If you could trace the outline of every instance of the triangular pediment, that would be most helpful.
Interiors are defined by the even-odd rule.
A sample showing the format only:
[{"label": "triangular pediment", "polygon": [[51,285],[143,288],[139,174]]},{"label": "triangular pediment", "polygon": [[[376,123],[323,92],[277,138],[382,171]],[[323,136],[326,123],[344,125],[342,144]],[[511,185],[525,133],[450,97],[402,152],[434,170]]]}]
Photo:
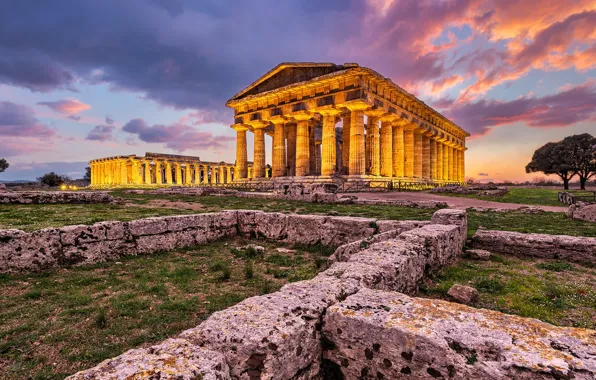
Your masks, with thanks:
[{"label": "triangular pediment", "polygon": [[231,98],[230,101],[237,100],[247,96],[254,95],[298,83],[310,80],[314,78],[347,69],[342,65],[338,65],[331,63],[287,62],[280,64],[262,76],[256,81]]}]

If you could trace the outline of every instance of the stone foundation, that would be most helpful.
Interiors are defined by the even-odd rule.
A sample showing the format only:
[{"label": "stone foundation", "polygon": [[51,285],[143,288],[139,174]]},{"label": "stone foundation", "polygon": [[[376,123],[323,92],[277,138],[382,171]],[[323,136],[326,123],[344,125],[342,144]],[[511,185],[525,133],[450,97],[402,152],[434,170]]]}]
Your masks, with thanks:
[{"label": "stone foundation", "polygon": [[532,256],[551,259],[558,259],[572,262],[596,264],[596,238],[567,236],[563,235],[529,234],[515,232],[488,230],[478,230],[472,239],[472,247],[490,251],[511,254],[519,256]]},{"label": "stone foundation", "polygon": [[[178,337],[145,349],[131,350],[113,359],[109,359],[91,369],[74,374],[69,379],[159,378],[166,379],[391,379],[406,377],[418,378],[491,379],[513,378],[524,379],[592,379],[596,373],[596,358],[592,349],[596,344],[596,331],[555,327],[542,322],[442,301],[416,298],[383,290],[412,291],[428,271],[435,271],[461,254],[466,223],[465,212],[457,210],[439,210],[430,224],[422,224],[388,239],[375,242],[363,249],[334,262],[331,267],[311,280],[289,284],[273,294],[249,298],[232,307],[215,313],[197,327],[182,332]],[[245,216],[258,224],[258,219],[257,214]]]},{"label": "stone foundation", "polygon": [[324,319],[323,335],[329,348],[324,354],[324,358],[332,363],[333,367],[347,379],[396,379],[400,378],[431,379],[593,379],[596,374],[596,357],[593,352],[596,345],[596,332],[592,330],[556,327],[537,320],[508,315],[493,311],[469,307],[444,301],[409,297],[403,294],[364,289],[328,309]]},{"label": "stone foundation", "polygon": [[432,189],[431,192],[436,193],[444,193],[467,194],[473,194],[481,196],[496,197],[503,196],[508,193],[508,188],[506,187],[491,185],[471,185],[467,186],[451,186],[437,187]]},{"label": "stone foundation", "polygon": [[82,204],[105,203],[110,203],[115,200],[108,192],[92,191],[82,191],[78,192],[64,191],[23,191],[19,192],[13,191],[0,192],[0,204]]}]

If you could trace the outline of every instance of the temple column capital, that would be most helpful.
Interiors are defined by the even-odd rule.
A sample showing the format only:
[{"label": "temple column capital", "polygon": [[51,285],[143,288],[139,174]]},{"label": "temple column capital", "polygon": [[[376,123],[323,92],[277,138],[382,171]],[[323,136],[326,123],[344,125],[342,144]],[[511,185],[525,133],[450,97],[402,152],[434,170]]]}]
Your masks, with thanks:
[{"label": "temple column capital", "polygon": [[245,131],[249,130],[249,127],[245,124],[237,123],[231,125],[231,128],[239,132]]},{"label": "temple column capital", "polygon": [[305,121],[309,120],[313,117],[311,113],[308,111],[304,110],[300,110],[300,111],[293,112],[290,116],[294,119],[298,121]]},{"label": "temple column capital", "polygon": [[334,117],[340,114],[341,112],[340,110],[336,108],[332,105],[327,105],[325,106],[321,106],[314,109],[313,112],[319,113],[320,114],[324,116],[334,116]]},{"label": "temple column capital", "polygon": [[288,118],[284,116],[278,115],[277,115],[269,118],[268,121],[275,125],[281,125],[285,124],[288,120]]},{"label": "temple column capital", "polygon": [[362,100],[358,99],[357,100],[353,100],[347,101],[342,104],[341,103],[341,107],[345,107],[351,111],[362,111],[367,110],[371,108],[371,105]]}]

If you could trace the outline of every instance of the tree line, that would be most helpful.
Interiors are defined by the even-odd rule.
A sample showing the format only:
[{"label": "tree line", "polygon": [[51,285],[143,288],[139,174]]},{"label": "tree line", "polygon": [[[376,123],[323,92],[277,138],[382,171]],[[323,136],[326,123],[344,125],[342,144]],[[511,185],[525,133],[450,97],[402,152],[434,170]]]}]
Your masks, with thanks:
[{"label": "tree line", "polygon": [[583,191],[588,180],[596,175],[596,138],[587,133],[569,136],[558,142],[550,142],[539,148],[534,153],[531,161],[525,168],[527,173],[541,172],[547,175],[554,174],[560,177],[564,185],[564,189],[568,190],[570,181],[573,177],[578,176],[580,181],[580,186]]}]

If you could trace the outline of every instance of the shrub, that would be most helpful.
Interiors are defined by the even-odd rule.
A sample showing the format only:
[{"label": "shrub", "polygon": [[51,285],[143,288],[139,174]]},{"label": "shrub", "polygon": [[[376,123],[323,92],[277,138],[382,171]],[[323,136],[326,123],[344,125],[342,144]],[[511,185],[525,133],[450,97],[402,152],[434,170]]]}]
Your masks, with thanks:
[{"label": "shrub", "polygon": [[105,310],[103,308],[99,310],[97,315],[95,316],[94,323],[95,326],[100,329],[103,329],[107,327],[107,316]]},{"label": "shrub", "polygon": [[254,266],[252,261],[247,261],[246,260],[244,269],[245,271],[245,278],[248,279],[252,279],[254,276]]},{"label": "shrub", "polygon": [[225,264],[221,271],[222,271],[222,274],[221,279],[224,281],[229,280],[231,276],[231,270],[229,266],[230,265]]}]

